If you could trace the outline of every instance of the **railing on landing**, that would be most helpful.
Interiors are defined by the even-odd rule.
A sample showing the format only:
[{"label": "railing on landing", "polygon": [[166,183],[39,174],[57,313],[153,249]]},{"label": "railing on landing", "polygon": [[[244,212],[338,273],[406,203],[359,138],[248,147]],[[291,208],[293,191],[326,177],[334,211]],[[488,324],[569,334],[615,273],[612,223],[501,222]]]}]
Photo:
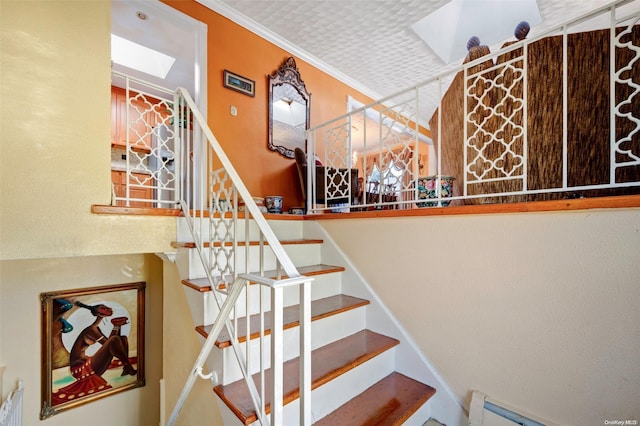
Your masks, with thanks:
[{"label": "railing on landing", "polygon": [[[311,370],[310,365],[311,345],[310,278],[301,276],[224,152],[189,94],[182,88],[172,91],[114,72],[114,78],[124,90],[112,89],[113,109],[121,111],[115,117],[114,130],[120,128],[120,135],[112,135],[112,167],[121,168],[127,178],[117,187],[114,182],[114,204],[147,207],[179,207],[195,244],[195,248],[213,292],[218,315],[185,384],[168,422],[173,425],[197,378],[210,379],[221,376],[221,372],[203,373],[203,367],[221,331],[227,328],[238,365],[251,394],[260,424],[283,425],[283,366],[284,362],[283,317],[285,288],[298,286],[300,309],[300,424],[310,425]],[[258,314],[260,318],[258,353],[253,355],[249,339],[241,345],[238,338],[238,317]],[[257,307],[249,303],[249,289],[252,284],[259,286],[260,302]],[[276,278],[269,278],[265,273],[266,262],[275,262]],[[245,336],[257,334],[250,327],[252,322],[246,321]],[[271,331],[266,330],[265,317],[270,315]],[[251,240],[258,240],[257,249],[251,244]],[[244,300],[240,297],[243,292],[248,296]],[[270,381],[266,376],[270,370]],[[270,401],[264,395],[271,395]]]},{"label": "railing on landing", "polygon": [[[640,13],[637,2],[619,0],[535,37],[507,43],[498,51],[491,53],[487,45],[471,48],[465,63],[413,87],[352,111],[308,131],[307,182],[307,212],[433,207],[442,205],[508,202],[640,193]],[[327,173],[313,172],[315,155],[323,164]]]}]

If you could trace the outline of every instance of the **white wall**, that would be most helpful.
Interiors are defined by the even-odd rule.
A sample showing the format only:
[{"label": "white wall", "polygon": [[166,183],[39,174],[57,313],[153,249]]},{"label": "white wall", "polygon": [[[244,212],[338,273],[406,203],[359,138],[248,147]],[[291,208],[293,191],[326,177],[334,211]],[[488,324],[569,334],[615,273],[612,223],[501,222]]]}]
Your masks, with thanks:
[{"label": "white wall", "polygon": [[637,363],[640,358],[640,257],[640,208],[572,212],[530,213],[349,220],[325,220],[320,223],[357,266],[373,288],[411,334],[457,395],[468,404],[471,390],[480,390],[495,399],[556,423],[567,425],[603,425],[605,420],[640,419],[640,370]]}]

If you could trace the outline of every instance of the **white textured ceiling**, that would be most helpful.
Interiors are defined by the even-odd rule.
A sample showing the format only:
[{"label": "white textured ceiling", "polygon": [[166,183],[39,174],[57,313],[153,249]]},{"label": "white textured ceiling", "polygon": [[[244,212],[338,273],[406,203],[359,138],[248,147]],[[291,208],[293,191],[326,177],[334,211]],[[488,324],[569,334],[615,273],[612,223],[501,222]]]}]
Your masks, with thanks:
[{"label": "white textured ceiling", "polygon": [[[196,0],[246,26],[257,30],[259,34],[272,34],[298,48],[317,60],[359,84],[366,94],[375,97],[387,96],[438,74],[446,69],[447,65],[411,30],[410,26],[447,2],[449,0]],[[611,2],[607,0],[537,0],[543,21],[541,25],[532,28],[529,37],[539,34],[572,18],[579,16]],[[513,23],[514,29],[519,21]]]},{"label": "white textured ceiling", "polygon": [[[196,55],[197,31],[197,24],[195,20],[180,13],[158,1],[138,0],[111,0],[111,33],[176,58],[175,63],[164,80],[114,63],[111,69],[171,89],[178,87],[185,87],[193,96],[195,87],[194,64]],[[113,84],[122,86],[121,80],[114,80]],[[138,17],[139,12],[145,16],[144,20]]]},{"label": "white textured ceiling", "polygon": [[[450,0],[195,0],[280,46],[295,56],[330,74],[375,99],[390,95],[435,76],[458,64],[446,64],[411,30],[410,26]],[[197,43],[197,22],[177,12],[159,1],[139,0],[112,0],[112,31],[119,35],[177,58],[176,64],[164,82],[145,76],[140,77],[171,89],[180,86],[186,87],[193,93],[195,47]],[[532,28],[529,38],[609,3],[608,0],[537,0],[543,23]],[[631,0],[625,8],[640,11],[640,0]],[[141,20],[136,17],[137,10],[146,13],[149,19]],[[272,73],[281,63],[274,63],[271,69],[265,69],[265,74]],[[123,69],[127,73],[138,76],[133,70]],[[432,108],[438,102],[434,98]],[[481,2],[492,0],[470,0]]]}]

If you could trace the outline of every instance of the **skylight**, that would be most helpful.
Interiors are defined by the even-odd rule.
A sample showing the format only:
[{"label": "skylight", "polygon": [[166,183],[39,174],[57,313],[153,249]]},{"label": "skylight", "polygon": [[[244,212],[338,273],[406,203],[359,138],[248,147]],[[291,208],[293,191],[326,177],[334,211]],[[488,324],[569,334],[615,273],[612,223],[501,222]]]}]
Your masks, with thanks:
[{"label": "skylight", "polygon": [[163,79],[167,76],[176,59],[158,51],[149,48],[113,34],[111,34],[111,54],[113,62]]},{"label": "skylight", "polygon": [[467,0],[451,0],[450,2],[411,26],[412,30],[416,32],[446,64],[461,61],[467,54],[466,44],[471,36],[477,36],[484,45],[491,45],[511,39],[515,41],[514,34],[515,28],[519,22],[526,21],[533,27],[541,22],[541,17],[536,0],[493,0],[489,1]]}]

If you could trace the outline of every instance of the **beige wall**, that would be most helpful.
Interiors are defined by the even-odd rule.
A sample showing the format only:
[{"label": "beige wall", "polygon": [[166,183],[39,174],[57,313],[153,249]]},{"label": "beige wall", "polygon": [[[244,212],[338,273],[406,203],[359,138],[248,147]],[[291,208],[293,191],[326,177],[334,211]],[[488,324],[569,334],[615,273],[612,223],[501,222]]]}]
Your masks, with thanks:
[{"label": "beige wall", "polygon": [[147,386],[123,392],[67,410],[46,420],[46,426],[90,424],[94,426],[150,426],[159,424],[159,382],[162,370],[162,261],[154,255],[120,255],[7,261],[2,262],[2,303],[0,307],[0,339],[3,343],[0,358],[7,366],[4,376],[3,398],[14,387],[18,379],[22,379],[25,386],[23,420],[25,426],[38,425],[41,402],[41,314],[40,293],[45,292],[141,281],[146,281],[145,376]]},{"label": "beige wall", "polygon": [[166,218],[99,216],[90,213],[91,204],[110,204],[110,1],[21,1],[1,0],[2,61],[0,159],[0,225],[1,233],[0,259],[17,259],[149,252],[168,250],[168,244],[175,236],[175,219]]},{"label": "beige wall", "polygon": [[[471,390],[479,390],[498,400],[563,425],[602,425],[605,420],[640,419],[639,397],[640,393],[640,311],[637,304],[640,299],[640,208],[573,212],[352,220],[328,220],[321,223],[360,270],[373,288],[411,334],[457,395],[468,403]],[[383,250],[372,250],[382,242],[386,242]]]},{"label": "beige wall", "polygon": [[162,365],[162,263],[156,256],[137,254],[169,250],[169,244],[175,237],[175,218],[99,216],[90,212],[91,204],[108,204],[110,200],[110,14],[110,1],[19,1],[3,0],[0,4],[1,55],[0,166],[0,365],[6,365],[1,393],[4,398],[19,378],[25,381],[24,425],[40,425],[40,309],[39,296],[41,292],[144,280],[147,284],[147,385],[143,388],[125,392],[62,413],[46,421],[48,425],[90,423],[97,425],[157,425],[159,420],[159,383]]},{"label": "beige wall", "polygon": [[[164,419],[168,420],[181,392],[187,378],[201,349],[201,342],[198,334],[194,331],[195,327],[191,315],[184,315],[189,309],[176,265],[165,261],[164,266],[164,298],[170,303],[165,303],[163,310],[163,316],[166,320],[164,324],[164,340],[163,357],[164,361],[163,376],[165,383],[166,406]],[[176,426],[205,426],[222,425],[222,421],[213,391],[213,383],[198,378],[183,407],[176,421]],[[204,373],[208,372],[205,366]]]}]

